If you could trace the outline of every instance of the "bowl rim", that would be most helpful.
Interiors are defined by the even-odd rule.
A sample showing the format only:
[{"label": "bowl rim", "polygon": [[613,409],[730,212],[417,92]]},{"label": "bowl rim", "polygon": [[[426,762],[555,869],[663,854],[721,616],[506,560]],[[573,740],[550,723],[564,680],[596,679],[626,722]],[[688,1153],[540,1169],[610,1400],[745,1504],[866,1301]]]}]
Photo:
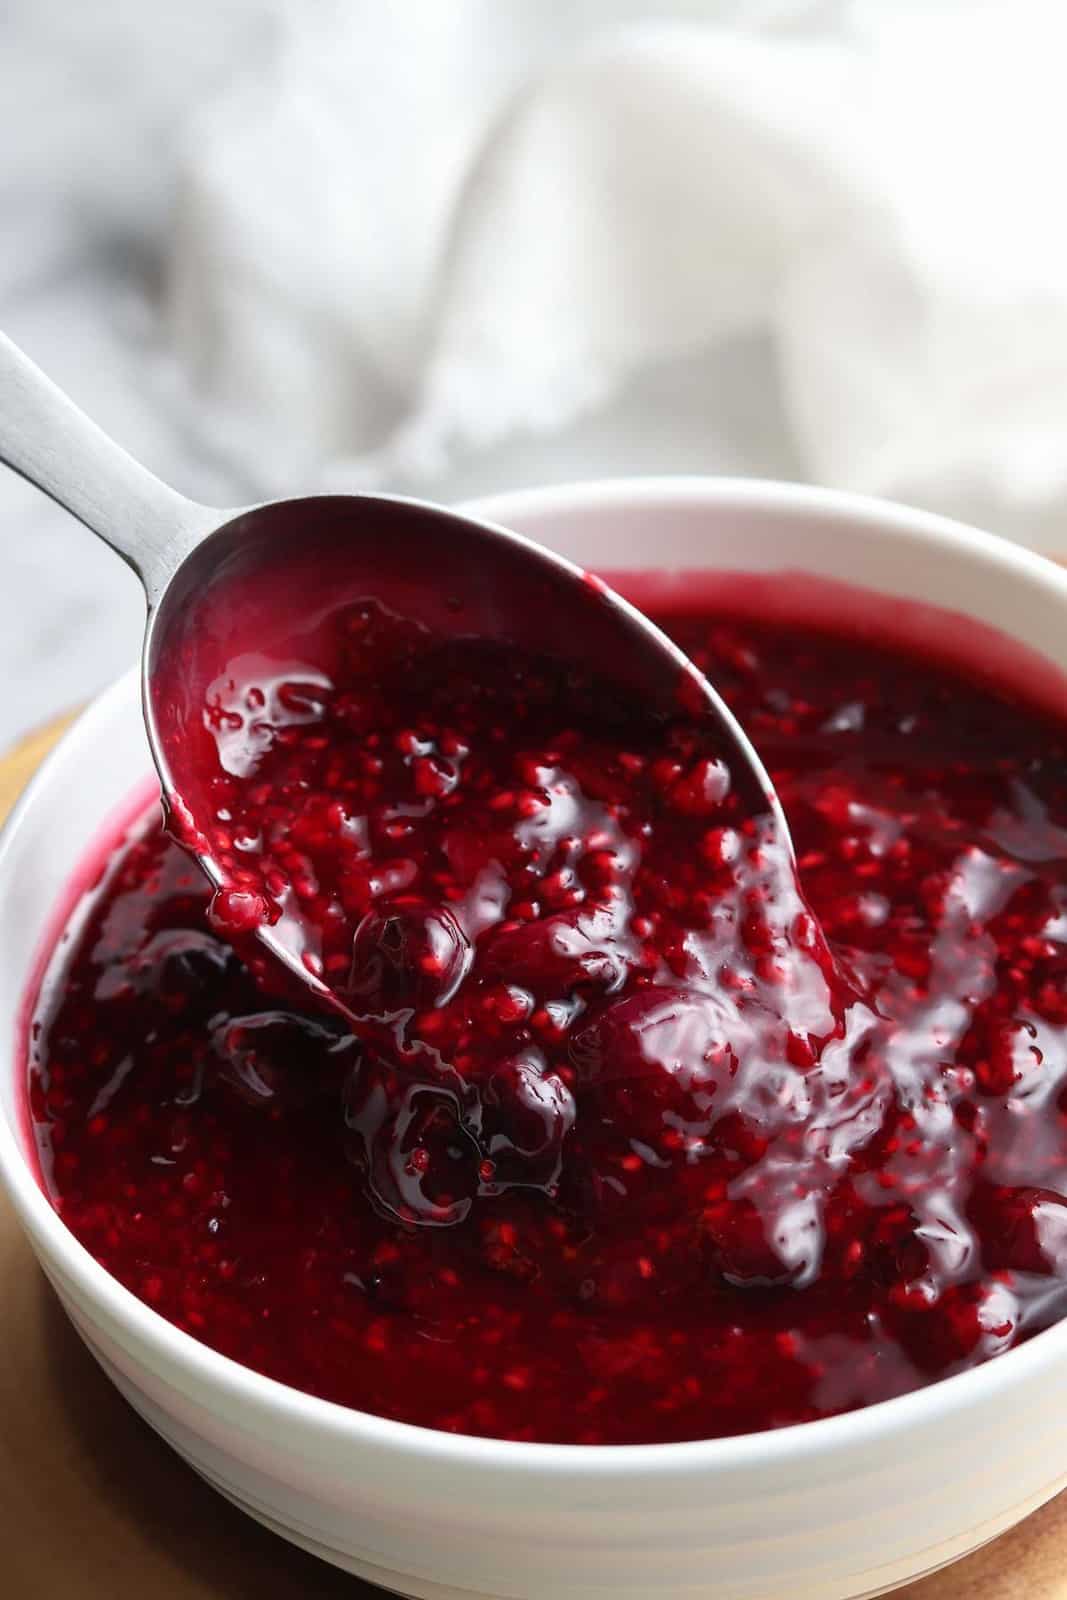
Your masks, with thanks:
[{"label": "bowl rim", "polygon": [[[179,1369],[187,1379],[278,1425],[317,1429],[339,1444],[413,1456],[445,1466],[490,1470],[516,1476],[618,1477],[636,1473],[724,1475],[754,1466],[799,1467],[810,1459],[857,1447],[867,1451],[923,1423],[932,1428],[1043,1375],[1067,1359],[1067,1318],[983,1364],[902,1395],[838,1415],[760,1432],[663,1444],[585,1445],[522,1442],[451,1433],[378,1416],[311,1395],[239,1364],[168,1321],[107,1272],[67,1228],[40,1186],[16,1130],[0,1116],[0,1173],[24,1228],[58,1264],[80,1294],[146,1348],[156,1362]],[[856,493],[769,480],[674,475],[586,480],[508,491],[464,502],[461,511],[506,524],[519,515],[678,505],[753,508],[788,518],[814,513],[831,521],[873,527],[922,542],[943,545],[1054,590],[1067,603],[1067,572],[1036,552],[941,515]],[[135,665],[93,699],[40,765],[0,832],[0,883],[39,795],[96,743],[120,704],[137,695],[140,671]],[[13,1070],[21,1071],[21,1041],[16,1033]]]}]

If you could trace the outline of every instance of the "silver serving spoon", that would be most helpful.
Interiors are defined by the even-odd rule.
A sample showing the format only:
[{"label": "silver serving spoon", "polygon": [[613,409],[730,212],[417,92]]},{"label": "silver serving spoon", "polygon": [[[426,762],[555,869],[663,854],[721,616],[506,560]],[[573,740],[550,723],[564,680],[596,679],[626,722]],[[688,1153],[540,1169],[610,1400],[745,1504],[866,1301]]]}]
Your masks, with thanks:
[{"label": "silver serving spoon", "polygon": [[[142,658],[142,701],[150,748],[170,810],[184,820],[183,838],[216,888],[225,882],[210,841],[215,813],[194,753],[205,714],[205,696],[225,673],[251,626],[270,646],[292,634],[294,616],[317,598],[336,602],[342,586],[438,630],[473,633],[552,655],[618,683],[652,709],[714,718],[720,751],[754,814],[771,813],[784,849],[791,851],[788,828],[762,762],[728,707],[677,646],[633,606],[569,561],[510,531],[415,499],[370,494],[311,496],[233,509],[211,508],[178,495],[113,442],[6,337],[0,333],[0,459],[49,495],[113,548],[141,579],[149,608]],[[324,999],[330,994],[303,964],[295,931],[285,921],[256,930],[267,950]]]}]

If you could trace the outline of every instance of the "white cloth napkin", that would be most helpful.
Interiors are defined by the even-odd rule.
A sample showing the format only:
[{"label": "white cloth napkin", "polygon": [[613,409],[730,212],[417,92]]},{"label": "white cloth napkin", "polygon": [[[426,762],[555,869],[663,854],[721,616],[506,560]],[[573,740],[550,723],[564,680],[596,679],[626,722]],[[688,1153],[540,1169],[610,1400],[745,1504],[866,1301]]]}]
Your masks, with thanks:
[{"label": "white cloth napkin", "polygon": [[[1067,20],[1055,0],[357,0],[93,0],[4,0],[0,84],[6,136],[0,143],[0,323],[121,440],[179,487],[219,504],[314,487],[377,484],[446,499],[527,483],[623,472],[712,471],[799,477],[887,493],[953,512],[1046,549],[1067,549],[1067,233],[1062,204]],[[101,684],[135,657],[142,612],[133,577],[44,498],[1,472],[0,671],[0,743]]]},{"label": "white cloth napkin", "polygon": [[[171,329],[205,427],[263,492],[309,481],[436,487],[506,440],[558,432],[625,399],[630,439],[649,431],[662,453],[636,452],[640,467],[673,466],[670,369],[682,374],[686,467],[756,466],[976,514],[1037,544],[1067,537],[1067,237],[1061,168],[1066,147],[1061,9],[1045,0],[881,0],[855,5],[666,5],[539,0],[319,0],[294,10],[191,131],[186,143],[169,281]],[[764,377],[738,407],[738,341]]]}]

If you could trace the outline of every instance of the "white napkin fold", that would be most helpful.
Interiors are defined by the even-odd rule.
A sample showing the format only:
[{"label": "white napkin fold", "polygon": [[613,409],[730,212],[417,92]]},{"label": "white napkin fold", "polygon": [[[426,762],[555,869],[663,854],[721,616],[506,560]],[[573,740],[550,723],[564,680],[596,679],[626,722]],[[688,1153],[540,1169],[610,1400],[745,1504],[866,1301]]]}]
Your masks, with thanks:
[{"label": "white napkin fold", "polygon": [[[171,327],[211,430],[264,492],[305,480],[431,486],[508,437],[555,432],[618,397],[648,395],[648,427],[670,433],[654,368],[683,361],[710,439],[728,428],[741,457],[761,458],[770,409],[784,417],[789,468],[816,479],[980,514],[1039,542],[1067,498],[1067,244],[1060,194],[1065,117],[1059,8],[1038,0],[768,6],[758,27],[751,7],[672,6],[657,20],[634,21],[648,6],[532,0],[410,0],[401,8],[364,0],[328,0],[298,9],[187,140],[170,278]],[[769,343],[773,394],[739,424],[723,387],[723,351],[740,337]]]}]

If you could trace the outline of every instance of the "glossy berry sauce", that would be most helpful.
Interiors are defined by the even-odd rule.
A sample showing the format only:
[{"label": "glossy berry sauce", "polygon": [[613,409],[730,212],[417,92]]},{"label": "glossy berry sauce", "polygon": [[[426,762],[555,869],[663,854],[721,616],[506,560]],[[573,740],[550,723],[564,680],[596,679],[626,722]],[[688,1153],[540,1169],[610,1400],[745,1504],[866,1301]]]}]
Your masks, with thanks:
[{"label": "glossy berry sauce", "polygon": [[[804,897],[769,822],[742,804],[705,731],[684,721],[646,721],[625,699],[536,658],[463,641],[435,645],[371,604],[335,618],[353,653],[328,675],[244,665],[207,708],[221,767],[212,793],[228,885],[213,902],[197,870],[152,820],[120,848],[79,935],[55,962],[34,1025],[29,1095],[46,1188],[70,1228],[115,1276],[177,1325],[259,1371],[338,1402],[440,1429],[529,1440],[622,1444],[708,1437],[814,1419],[896,1395],[991,1357],[1067,1313],[1067,732],[1035,708],[910,655],[812,629],[675,613],[664,623],[728,698],[770,768],[793,832]],[[346,1014],[310,1010],[247,941],[258,919],[299,917],[310,967],[337,993]]]}]

